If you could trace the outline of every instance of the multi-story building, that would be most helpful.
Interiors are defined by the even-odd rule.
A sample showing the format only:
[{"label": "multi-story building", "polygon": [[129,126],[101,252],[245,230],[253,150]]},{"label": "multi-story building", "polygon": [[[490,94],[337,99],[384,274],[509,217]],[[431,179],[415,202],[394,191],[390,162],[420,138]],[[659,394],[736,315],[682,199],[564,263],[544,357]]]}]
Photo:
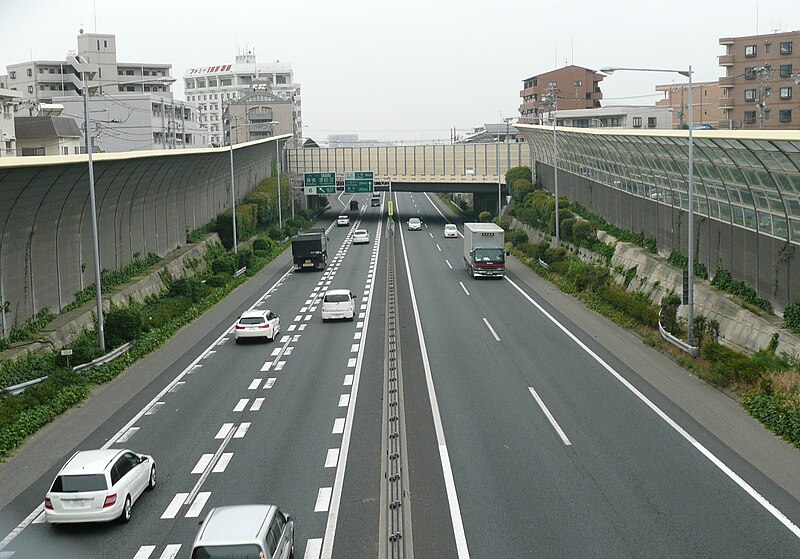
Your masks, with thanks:
[{"label": "multi-story building", "polygon": [[721,38],[718,42],[725,47],[725,53],[719,57],[719,65],[725,69],[725,75],[718,80],[723,92],[718,104],[724,113],[720,128],[747,129],[798,129],[800,122],[800,109],[796,95],[800,97],[800,31],[741,37]]},{"label": "multi-story building", "polygon": [[[208,143],[199,122],[199,112],[195,103],[173,99],[162,94],[144,93],[135,94],[130,93],[123,95],[90,96],[90,107],[95,151],[114,152],[205,147]],[[83,126],[84,113],[83,98],[71,96],[54,98],[54,102],[65,107],[61,115],[71,117]]]},{"label": "multi-story building", "polygon": [[[712,82],[692,82],[692,120],[695,127],[709,125],[716,128],[721,120],[725,120],[725,114],[719,106],[719,99],[724,94],[717,80]],[[664,94],[664,98],[656,102],[657,107],[669,107],[672,111],[672,128],[688,128],[689,116],[689,88],[688,83],[673,83],[673,84],[656,85],[656,90]]]},{"label": "multi-story building", "polygon": [[16,156],[16,138],[14,116],[14,104],[20,99],[20,93],[2,88],[0,88],[0,157]]},{"label": "multi-story building", "polygon": [[294,82],[291,64],[278,62],[272,63],[257,63],[255,54],[248,52],[236,56],[234,64],[227,64],[187,69],[184,77],[185,93],[188,101],[196,102],[202,113],[200,122],[206,131],[209,143],[220,146],[224,141],[223,118],[225,105],[252,93],[257,89],[265,88],[268,92],[277,97],[290,102],[294,112],[288,123],[298,145],[302,132],[301,91],[300,84]]},{"label": "multi-story building", "polygon": [[523,102],[519,107],[519,123],[536,124],[542,124],[542,114],[549,111],[549,102],[553,94],[556,96],[558,109],[599,108],[602,95],[599,84],[605,76],[597,71],[574,65],[570,65],[565,67],[528,78],[523,81],[523,90],[519,91]]},{"label": "multi-story building", "polygon": [[[610,106],[602,108],[562,110],[559,106],[556,112],[556,122],[558,126],[581,128],[618,128],[641,129],[672,129],[673,117],[672,109],[668,107],[640,106]],[[543,123],[552,124],[552,116],[545,112],[542,116]]]},{"label": "multi-story building", "polygon": [[113,34],[89,34],[80,34],[77,39],[78,52],[70,51],[64,60],[41,60],[12,64],[7,67],[8,74],[0,77],[0,82],[7,83],[8,88],[19,92],[23,98],[42,103],[50,103],[54,97],[80,96],[82,89],[82,71],[94,72],[89,85],[98,86],[106,93],[155,93],[171,97],[171,83],[175,81],[171,74],[171,64],[135,63],[117,62],[116,40]]},{"label": "multi-story building", "polygon": [[260,139],[267,137],[292,133],[292,117],[293,109],[291,100],[279,97],[265,90],[256,90],[226,104],[231,121],[231,132],[234,144]]}]

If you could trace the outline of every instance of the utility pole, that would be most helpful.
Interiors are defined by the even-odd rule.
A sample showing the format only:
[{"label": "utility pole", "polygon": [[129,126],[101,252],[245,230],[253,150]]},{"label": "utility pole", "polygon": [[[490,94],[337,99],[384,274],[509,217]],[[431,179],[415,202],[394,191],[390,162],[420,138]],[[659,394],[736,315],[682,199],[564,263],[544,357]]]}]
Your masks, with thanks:
[{"label": "utility pole", "polygon": [[554,181],[555,209],[555,245],[559,247],[560,241],[559,206],[558,188],[557,135],[556,130],[557,122],[556,118],[557,102],[557,96],[558,88],[553,85],[549,85],[547,89],[547,95],[550,107],[553,126],[553,159]]}]

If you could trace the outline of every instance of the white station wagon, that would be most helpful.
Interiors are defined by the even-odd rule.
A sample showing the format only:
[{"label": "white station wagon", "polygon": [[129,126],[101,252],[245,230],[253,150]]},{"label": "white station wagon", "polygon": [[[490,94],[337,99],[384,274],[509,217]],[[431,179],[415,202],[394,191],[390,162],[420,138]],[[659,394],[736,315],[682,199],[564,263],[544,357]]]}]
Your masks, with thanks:
[{"label": "white station wagon", "polygon": [[124,522],[130,521],[132,506],[146,489],[153,489],[156,484],[156,464],[151,456],[138,454],[128,450],[107,450],[80,451],[74,454],[60,470],[44,499],[45,520],[50,523],[68,523],[101,522],[119,519]]},{"label": "white station wagon", "polygon": [[249,338],[265,339],[268,341],[273,341],[280,331],[280,320],[277,314],[269,310],[253,310],[244,312],[238,320],[234,328],[234,339],[237,344],[241,343],[242,339]]},{"label": "white station wagon", "polygon": [[350,290],[346,289],[331,289],[326,292],[323,298],[321,308],[321,314],[323,322],[333,319],[347,319],[351,321],[354,319],[355,311],[355,301],[356,295],[352,294]]}]

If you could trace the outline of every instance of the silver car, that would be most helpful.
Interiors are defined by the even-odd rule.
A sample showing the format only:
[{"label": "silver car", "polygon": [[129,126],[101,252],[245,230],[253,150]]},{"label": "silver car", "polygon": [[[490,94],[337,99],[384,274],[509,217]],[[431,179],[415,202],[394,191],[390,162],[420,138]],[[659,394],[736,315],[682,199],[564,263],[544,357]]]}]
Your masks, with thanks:
[{"label": "silver car", "polygon": [[124,522],[130,521],[132,506],[146,489],[153,489],[156,484],[156,464],[151,456],[138,454],[128,450],[103,450],[79,451],[71,457],[58,473],[45,497],[44,504],[45,520],[50,523],[68,523],[101,522],[119,519]]},{"label": "silver car", "polygon": [[417,231],[421,230],[422,223],[420,219],[415,217],[413,217],[409,219],[408,224],[408,231],[417,230]]},{"label": "silver car", "polygon": [[288,559],[293,556],[294,542],[294,520],[272,505],[251,504],[217,507],[211,510],[203,522],[196,536],[192,548],[191,559],[235,558],[240,559]]}]

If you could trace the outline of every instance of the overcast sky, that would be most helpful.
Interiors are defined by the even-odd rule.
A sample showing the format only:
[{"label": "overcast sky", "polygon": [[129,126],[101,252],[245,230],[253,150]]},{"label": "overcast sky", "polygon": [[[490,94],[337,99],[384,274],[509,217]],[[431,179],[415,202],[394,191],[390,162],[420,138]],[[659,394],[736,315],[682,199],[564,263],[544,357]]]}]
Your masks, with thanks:
[{"label": "overcast sky", "polygon": [[[304,136],[325,139],[328,134],[354,132],[362,139],[447,139],[453,126],[462,133],[486,122],[500,122],[501,117],[517,116],[523,79],[571,63],[597,70],[605,65],[679,69],[694,66],[696,81],[713,80],[724,74],[716,59],[723,51],[718,38],[800,29],[800,0],[661,1],[631,0],[581,1],[493,0],[405,0],[396,3],[377,0],[191,0],[40,0],[34,4],[11,0],[0,0],[0,67],[33,59],[63,59],[68,50],[76,50],[78,29],[116,34],[119,62],[172,63],[176,97],[183,98],[182,79],[187,68],[233,63],[237,51],[253,47],[260,62],[277,61],[292,63],[295,81],[301,83]],[[654,84],[676,82],[677,74],[627,73],[607,77],[601,84],[605,105],[655,103]]]}]

